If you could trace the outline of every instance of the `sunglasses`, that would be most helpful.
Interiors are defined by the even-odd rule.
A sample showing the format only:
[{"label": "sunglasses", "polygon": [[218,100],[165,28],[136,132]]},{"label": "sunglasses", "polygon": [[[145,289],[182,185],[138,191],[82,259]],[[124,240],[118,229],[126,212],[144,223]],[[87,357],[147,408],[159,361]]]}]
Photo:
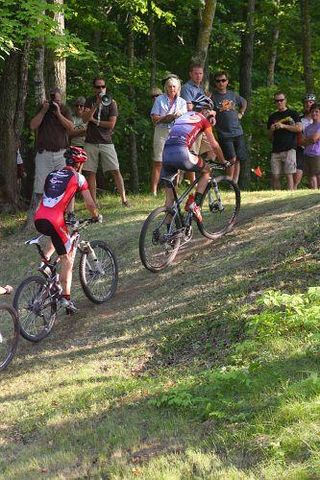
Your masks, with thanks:
[{"label": "sunglasses", "polygon": [[227,82],[227,79],[225,78],[223,79],[216,79],[215,82],[218,83],[223,83]]},{"label": "sunglasses", "polygon": [[283,98],[280,98],[282,99],[274,99],[274,100],[276,103],[285,101],[287,99]]},{"label": "sunglasses", "polygon": [[106,88],[106,85],[94,85],[94,88],[97,89],[101,89]]}]

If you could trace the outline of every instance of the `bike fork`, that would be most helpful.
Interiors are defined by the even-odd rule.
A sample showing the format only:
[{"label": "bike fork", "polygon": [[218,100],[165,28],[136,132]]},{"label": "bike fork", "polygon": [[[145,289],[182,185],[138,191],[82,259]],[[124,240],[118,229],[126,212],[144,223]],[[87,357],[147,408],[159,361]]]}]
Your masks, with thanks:
[{"label": "bike fork", "polygon": [[[89,255],[90,255],[94,265],[93,271],[94,270],[103,275],[105,273],[96,255],[94,250],[91,245],[90,242],[86,242],[86,243],[85,247],[88,254]],[[88,264],[91,265],[90,264],[87,259]]]}]

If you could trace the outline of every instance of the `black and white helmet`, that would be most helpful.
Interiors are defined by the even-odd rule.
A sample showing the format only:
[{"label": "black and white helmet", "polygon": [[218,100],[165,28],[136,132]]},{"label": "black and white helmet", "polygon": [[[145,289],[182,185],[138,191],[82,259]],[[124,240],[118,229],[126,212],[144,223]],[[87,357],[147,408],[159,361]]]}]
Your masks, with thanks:
[{"label": "black and white helmet", "polygon": [[308,93],[303,97],[303,101],[312,101],[316,102],[316,95],[313,93]]},{"label": "black and white helmet", "polygon": [[194,107],[195,112],[196,111],[200,111],[204,109],[212,110],[214,106],[213,101],[208,97],[203,94],[199,93],[194,99],[192,102]]}]

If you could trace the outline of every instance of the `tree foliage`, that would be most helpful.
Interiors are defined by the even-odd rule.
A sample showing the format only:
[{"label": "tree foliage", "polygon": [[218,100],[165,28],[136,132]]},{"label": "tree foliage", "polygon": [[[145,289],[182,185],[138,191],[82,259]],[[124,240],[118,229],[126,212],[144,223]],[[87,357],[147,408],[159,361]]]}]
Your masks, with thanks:
[{"label": "tree foliage", "polygon": [[[0,0],[0,67],[3,71],[5,64],[4,59],[11,52],[21,48],[27,38],[32,42],[34,52],[37,39],[43,38],[46,48],[55,49],[61,57],[67,57],[67,101],[79,95],[90,95],[92,78],[98,74],[106,78],[107,85],[119,106],[120,114],[114,135],[123,173],[127,184],[132,174],[129,143],[132,130],[136,134],[140,188],[147,184],[150,173],[153,129],[149,117],[151,102],[148,92],[150,85],[156,83],[159,87],[165,73],[169,71],[177,73],[184,82],[188,79],[188,66],[194,52],[201,27],[201,16],[206,2],[202,0],[65,0],[64,6],[41,0]],[[301,19],[301,0],[258,0],[254,14],[254,42],[252,71],[251,112],[244,119],[245,133],[253,138],[250,144],[253,167],[257,162],[268,171],[270,146],[266,136],[265,125],[268,116],[274,109],[271,99],[275,89],[284,90],[288,96],[290,105],[301,110],[301,97],[305,91],[304,76],[303,48],[305,44]],[[227,70],[231,77],[231,87],[238,91],[241,56],[241,43],[246,27],[246,12],[248,5],[247,0],[217,0],[206,62],[207,71],[212,73],[218,69]],[[320,59],[320,12],[317,7],[317,0],[309,0],[310,22],[311,68],[315,71]],[[273,32],[277,25],[279,30],[274,69],[274,86],[267,87],[269,66],[273,52]],[[64,33],[59,32],[53,18],[53,13],[64,8],[66,27]],[[26,123],[36,110],[31,82],[28,91]],[[130,31],[134,32],[134,60],[129,66],[128,55],[128,36]],[[34,67],[34,55],[30,54],[29,70],[32,75]],[[319,91],[319,78],[314,77],[315,91]],[[154,40],[152,49],[150,39],[153,34]]]}]

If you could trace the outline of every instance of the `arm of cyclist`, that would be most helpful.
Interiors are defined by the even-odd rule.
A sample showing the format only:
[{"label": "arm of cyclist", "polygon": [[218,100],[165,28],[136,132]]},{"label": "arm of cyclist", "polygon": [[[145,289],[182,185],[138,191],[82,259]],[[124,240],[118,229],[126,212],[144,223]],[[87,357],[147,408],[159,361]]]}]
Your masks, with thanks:
[{"label": "arm of cyclist", "polygon": [[212,128],[207,128],[204,132],[209,143],[219,162],[223,165],[227,167],[231,166],[230,165],[230,162],[226,161],[223,154],[222,150],[219,144],[215,138],[212,132]]},{"label": "arm of cyclist", "polygon": [[85,191],[81,191],[82,196],[84,200],[85,205],[87,209],[90,213],[92,215],[92,219],[98,221],[99,221],[101,216],[99,214],[94,201],[89,190],[83,190]]}]

